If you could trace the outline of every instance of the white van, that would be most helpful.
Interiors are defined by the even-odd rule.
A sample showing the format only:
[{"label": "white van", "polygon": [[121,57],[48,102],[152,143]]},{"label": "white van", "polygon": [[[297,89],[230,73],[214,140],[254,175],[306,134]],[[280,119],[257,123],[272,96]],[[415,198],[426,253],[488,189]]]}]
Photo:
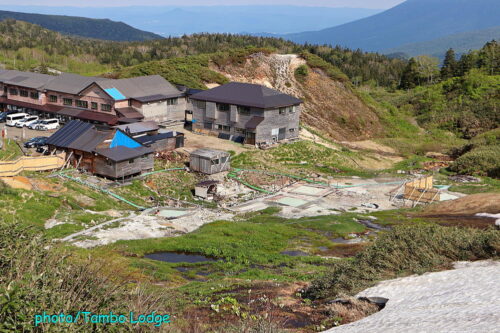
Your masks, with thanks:
[{"label": "white van", "polygon": [[57,129],[60,127],[59,120],[54,118],[55,119],[48,119],[44,120],[40,123],[36,125],[35,129],[40,130],[50,130]]},{"label": "white van", "polygon": [[34,116],[30,115],[21,120],[16,123],[16,127],[22,128],[23,127],[27,127],[33,123],[37,121],[38,121],[39,117],[38,116]]},{"label": "white van", "polygon": [[15,114],[11,114],[6,117],[6,125],[9,126],[16,126],[18,122],[29,116],[29,114],[25,113],[13,113]]}]

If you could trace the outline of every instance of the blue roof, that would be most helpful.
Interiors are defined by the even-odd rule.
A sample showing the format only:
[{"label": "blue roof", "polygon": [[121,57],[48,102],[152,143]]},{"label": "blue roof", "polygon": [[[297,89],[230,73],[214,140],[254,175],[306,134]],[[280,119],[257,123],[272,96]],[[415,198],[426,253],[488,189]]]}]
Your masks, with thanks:
[{"label": "blue roof", "polygon": [[118,89],[114,88],[107,88],[109,89],[104,89],[107,94],[111,96],[114,100],[122,100],[127,99]]},{"label": "blue roof", "polygon": [[141,147],[141,144],[136,141],[125,134],[119,130],[117,130],[114,137],[109,147],[109,148],[113,148],[121,146],[131,148],[136,148]]}]

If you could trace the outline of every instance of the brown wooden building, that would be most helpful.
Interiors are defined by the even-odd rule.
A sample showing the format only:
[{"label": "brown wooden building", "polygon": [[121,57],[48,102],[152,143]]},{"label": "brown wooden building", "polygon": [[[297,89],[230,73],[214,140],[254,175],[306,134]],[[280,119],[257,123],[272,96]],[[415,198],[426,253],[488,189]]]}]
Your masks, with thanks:
[{"label": "brown wooden building", "polygon": [[110,131],[101,131],[96,129],[94,125],[77,120],[73,120],[55,133],[48,139],[47,143],[51,152],[58,151],[65,151],[69,165],[82,170],[98,175],[113,179],[118,179],[138,175],[144,172],[151,171],[154,167],[154,162],[153,149],[146,147],[132,138],[122,131],[117,129]]}]

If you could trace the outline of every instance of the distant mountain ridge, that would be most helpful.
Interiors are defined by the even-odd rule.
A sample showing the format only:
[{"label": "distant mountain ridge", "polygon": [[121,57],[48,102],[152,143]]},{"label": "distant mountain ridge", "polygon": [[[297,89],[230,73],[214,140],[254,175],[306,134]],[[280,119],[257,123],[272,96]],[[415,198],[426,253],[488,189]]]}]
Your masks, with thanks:
[{"label": "distant mountain ridge", "polygon": [[494,40],[500,41],[500,25],[498,26],[486,29],[460,33],[438,38],[430,41],[402,45],[398,47],[384,51],[385,54],[403,53],[411,57],[419,55],[428,55],[440,58],[444,58],[445,53],[449,48],[453,48],[456,54],[460,55],[468,52],[468,51],[482,48],[487,42]]},{"label": "distant mountain ridge", "polygon": [[380,9],[319,7],[276,5],[241,5],[187,6],[180,2],[178,6],[148,6],[114,7],[74,7],[70,5],[62,7],[32,6],[4,6],[3,9],[18,12],[33,12],[43,14],[70,15],[97,18],[105,18],[117,21],[121,21],[143,30],[150,31],[163,36],[181,36],[185,34],[202,33],[234,33],[238,34],[243,32],[256,33],[265,32],[281,34],[300,32],[307,30],[317,30],[346,23],[376,14],[383,10]]},{"label": "distant mountain ridge", "polygon": [[134,28],[122,22],[117,22],[106,19],[94,19],[72,16],[50,15],[23,13],[18,12],[0,11],[0,20],[13,19],[27,22],[39,25],[47,29],[59,32],[63,34],[98,39],[117,41],[142,41],[163,38],[162,36]]},{"label": "distant mountain ridge", "polygon": [[500,0],[409,0],[386,11],[376,15],[339,26],[318,31],[313,31],[281,36],[296,42],[303,43],[340,45],[346,47],[368,51],[380,51],[398,47],[405,44],[427,41],[453,34],[484,29],[500,25]]}]

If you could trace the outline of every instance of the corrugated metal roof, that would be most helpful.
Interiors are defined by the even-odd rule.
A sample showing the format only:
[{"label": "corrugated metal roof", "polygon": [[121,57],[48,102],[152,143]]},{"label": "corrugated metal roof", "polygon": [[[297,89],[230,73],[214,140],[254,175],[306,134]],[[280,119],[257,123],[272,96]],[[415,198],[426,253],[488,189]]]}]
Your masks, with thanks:
[{"label": "corrugated metal roof", "polygon": [[134,139],[140,143],[144,145],[149,145],[154,143],[157,141],[169,138],[177,137],[179,135],[183,135],[183,133],[174,131],[170,131],[172,132],[163,133],[155,135],[147,135],[135,138]]},{"label": "corrugated metal roof", "polygon": [[92,124],[87,123],[77,120],[73,120],[68,123],[57,131],[52,135],[51,135],[47,141],[47,144],[50,145],[67,148],[82,135],[94,127]]},{"label": "corrugated metal roof", "polygon": [[197,100],[209,101],[214,102],[253,107],[264,109],[281,107],[302,104],[301,100],[292,96],[264,86],[253,84],[234,82],[233,82],[208,90],[194,94],[190,98]]},{"label": "corrugated metal roof", "polygon": [[182,92],[162,77],[158,75],[153,75],[149,76],[145,76],[113,80],[112,79],[96,82],[102,89],[115,88],[119,90],[123,94],[129,98],[135,99],[148,96],[159,95],[163,95],[171,97],[182,96]]},{"label": "corrugated metal roof", "polygon": [[55,76],[44,74],[29,72],[25,72],[14,70],[3,70],[0,74],[0,82],[7,84],[15,85],[28,88],[37,89],[41,89],[45,85],[56,78]]},{"label": "corrugated metal roof", "polygon": [[99,112],[70,108],[66,108],[58,112],[58,114],[86,120],[95,121],[106,123],[109,125],[114,125],[118,122],[118,118],[114,115],[101,113]]},{"label": "corrugated metal roof", "polygon": [[196,156],[208,158],[210,159],[215,158],[222,156],[227,156],[231,155],[227,152],[220,150],[204,148],[201,148],[196,150],[191,153],[192,156]]},{"label": "corrugated metal roof", "polygon": [[79,150],[87,152],[91,152],[95,151],[96,147],[108,138],[110,134],[105,132],[98,131],[94,128],[91,128],[75,140],[70,144],[69,144],[68,148],[73,149]]},{"label": "corrugated metal roof", "polygon": [[145,116],[138,111],[138,110],[133,107],[127,107],[123,108],[116,108],[115,110],[122,116],[126,118],[133,119],[143,119],[144,117]]},{"label": "corrugated metal roof", "polygon": [[110,79],[95,77],[88,77],[75,74],[67,73],[62,73],[61,75],[53,77],[53,79],[44,86],[44,89],[53,91],[71,94],[79,94],[83,90],[88,87],[95,82],[108,80]]},{"label": "corrugated metal roof", "polygon": [[96,152],[101,155],[115,162],[119,162],[139,157],[154,152],[151,148],[145,147],[133,148],[135,149],[121,146],[117,146],[119,147],[97,149]]},{"label": "corrugated metal roof", "polygon": [[265,118],[257,116],[253,116],[245,125],[245,127],[248,129],[256,129],[258,126]]},{"label": "corrugated metal roof", "polygon": [[118,89],[114,88],[106,88],[108,89],[104,89],[107,94],[111,96],[114,100],[123,100],[127,99]]},{"label": "corrugated metal roof", "polygon": [[159,124],[154,121],[148,121],[144,122],[139,122],[135,123],[116,126],[114,127],[132,135],[147,132],[155,131],[159,130]]}]

